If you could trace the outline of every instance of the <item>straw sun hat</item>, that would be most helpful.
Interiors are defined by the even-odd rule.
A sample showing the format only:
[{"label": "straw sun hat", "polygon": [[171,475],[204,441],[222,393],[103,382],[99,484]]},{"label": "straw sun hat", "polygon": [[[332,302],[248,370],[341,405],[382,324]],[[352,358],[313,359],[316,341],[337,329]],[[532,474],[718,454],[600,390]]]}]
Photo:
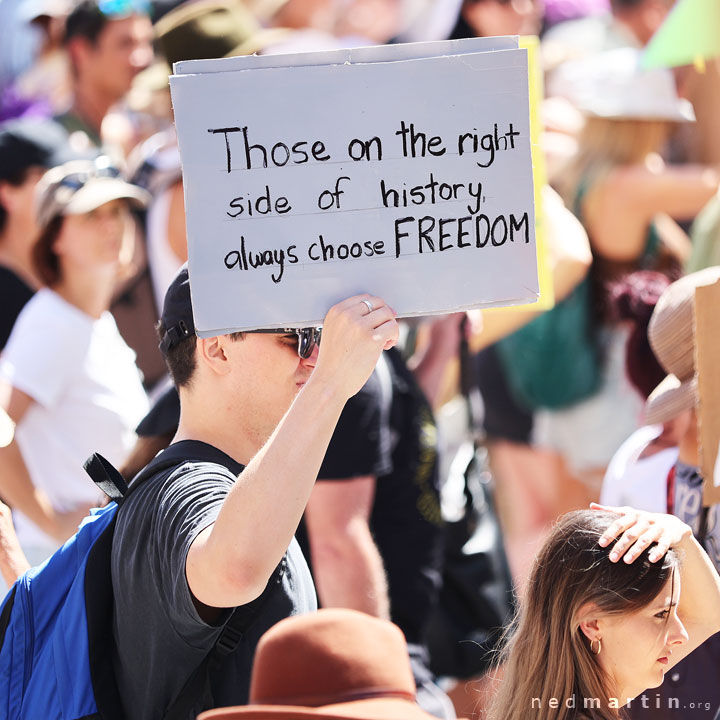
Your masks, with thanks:
[{"label": "straw sun hat", "polygon": [[693,408],[697,402],[697,381],[695,375],[695,338],[694,334],[695,316],[695,290],[699,287],[712,284],[720,278],[720,267],[710,267],[686,276],[671,284],[662,294],[653,312],[648,329],[649,342],[658,361],[668,375],[653,391],[646,402],[644,417],[646,423],[651,424],[667,422],[685,410]]},{"label": "straw sun hat", "polygon": [[662,120],[676,122],[691,122],[695,120],[694,109],[689,101],[678,97],[674,77],[671,71],[665,68],[645,69],[641,67],[641,52],[633,48],[618,48],[564,63],[556,70],[549,85],[549,94],[563,96],[580,110],[588,115],[610,119]]},{"label": "straw sun hat", "polygon": [[201,714],[197,720],[435,720],[432,716],[422,710],[415,702],[415,686],[404,636],[396,625],[353,610],[339,609],[324,609],[316,612],[286,619],[273,626],[261,639],[256,650],[250,689],[250,705],[246,706],[211,710]]}]

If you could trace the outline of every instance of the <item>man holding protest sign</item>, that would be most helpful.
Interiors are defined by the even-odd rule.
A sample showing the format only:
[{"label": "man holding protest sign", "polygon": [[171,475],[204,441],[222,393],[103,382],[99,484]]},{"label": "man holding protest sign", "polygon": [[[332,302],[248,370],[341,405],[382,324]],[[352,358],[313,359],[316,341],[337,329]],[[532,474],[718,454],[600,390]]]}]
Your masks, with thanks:
[{"label": "man holding protest sign", "polygon": [[[162,466],[120,509],[113,545],[115,672],[126,715],[138,720],[160,717],[181,697],[182,717],[193,717],[198,710],[246,702],[254,645],[265,630],[283,617],[312,610],[316,605],[314,589],[303,557],[293,537],[343,405],[368,379],[382,350],[395,345],[398,330],[393,311],[381,299],[364,294],[349,298],[328,310],[323,329],[323,350],[318,352],[316,329],[237,333],[206,338],[196,338],[187,268],[182,269],[168,290],[160,326],[162,348],[180,395],[181,419],[173,444],[155,460]],[[219,640],[231,651],[198,678],[194,673]],[[239,631],[235,638],[224,630],[227,626]]]}]

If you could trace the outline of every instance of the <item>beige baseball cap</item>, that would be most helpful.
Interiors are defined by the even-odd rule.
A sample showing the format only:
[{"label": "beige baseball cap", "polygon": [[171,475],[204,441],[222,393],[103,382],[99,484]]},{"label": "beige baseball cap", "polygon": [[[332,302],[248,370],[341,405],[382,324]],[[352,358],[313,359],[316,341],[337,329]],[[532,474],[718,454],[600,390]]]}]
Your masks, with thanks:
[{"label": "beige baseball cap", "polygon": [[151,199],[149,194],[145,190],[122,179],[119,170],[111,164],[109,158],[102,156],[93,161],[72,161],[51,169],[41,178],[36,190],[36,217],[38,225],[41,229],[46,227],[52,219],[60,215],[85,214],[115,199],[125,199],[137,207],[145,207]]}]

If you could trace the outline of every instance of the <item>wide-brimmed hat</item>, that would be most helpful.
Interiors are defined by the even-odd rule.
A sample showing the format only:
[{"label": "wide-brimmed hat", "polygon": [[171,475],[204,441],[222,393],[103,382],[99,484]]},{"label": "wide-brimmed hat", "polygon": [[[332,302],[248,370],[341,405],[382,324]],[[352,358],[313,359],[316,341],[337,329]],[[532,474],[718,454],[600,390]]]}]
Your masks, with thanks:
[{"label": "wide-brimmed hat", "polygon": [[61,215],[85,214],[115,199],[125,199],[137,207],[144,207],[149,203],[150,195],[144,190],[121,179],[118,169],[114,167],[106,157],[101,157],[93,161],[72,161],[51,169],[43,175],[36,189],[36,218],[39,227],[44,229],[53,218]]},{"label": "wide-brimmed hat", "polygon": [[434,720],[432,716],[421,709],[415,702],[415,686],[404,635],[396,625],[353,610],[339,609],[324,609],[316,612],[283,620],[267,631],[258,644],[253,667],[250,692],[250,705],[212,710],[202,713],[197,720],[411,720]]},{"label": "wide-brimmed hat", "polygon": [[580,110],[589,115],[611,119],[659,120],[677,122],[693,122],[696,118],[690,101],[678,97],[673,73],[665,68],[645,69],[641,68],[641,52],[633,48],[618,48],[566,63],[556,69],[549,87],[550,94],[564,97]]},{"label": "wide-brimmed hat", "polygon": [[285,28],[263,28],[250,10],[240,0],[189,0],[160,18],[154,27],[159,48],[164,59],[139,74],[136,80],[140,85],[157,87],[166,84],[174,63],[186,60],[210,59],[254,54],[286,38],[290,31]]},{"label": "wide-brimmed hat", "polygon": [[712,284],[720,278],[720,267],[710,267],[686,276],[668,286],[658,300],[648,327],[648,339],[658,361],[668,375],[655,389],[647,399],[644,415],[646,423],[651,424],[667,422],[686,410],[695,407],[698,398],[695,359],[695,290],[699,287]]}]

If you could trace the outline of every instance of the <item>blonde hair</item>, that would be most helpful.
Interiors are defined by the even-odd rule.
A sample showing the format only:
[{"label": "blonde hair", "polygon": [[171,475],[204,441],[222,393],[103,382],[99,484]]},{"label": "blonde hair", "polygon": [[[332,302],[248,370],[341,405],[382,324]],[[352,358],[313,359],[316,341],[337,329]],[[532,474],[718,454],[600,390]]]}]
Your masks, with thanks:
[{"label": "blonde hair", "polygon": [[504,674],[490,713],[491,720],[527,720],[533,716],[547,720],[569,720],[580,717],[596,720],[618,720],[621,716],[611,701],[614,688],[600,666],[588,640],[580,628],[582,606],[592,603],[604,614],[622,614],[638,610],[650,604],[673,576],[678,560],[674,551],[669,551],[661,564],[648,561],[649,548],[632,564],[610,562],[609,557],[613,544],[603,549],[598,543],[599,537],[618,516],[614,513],[595,511],[576,511],[566,515],[560,520],[536,558],[529,582],[526,596],[508,633],[508,639],[498,661],[504,666]]},{"label": "blonde hair", "polygon": [[614,167],[642,164],[650,153],[657,152],[661,149],[668,136],[671,123],[660,120],[630,119],[612,119],[589,116],[578,140],[578,151],[562,175],[561,194],[569,208],[573,208],[576,201],[578,188],[581,182],[594,182],[608,174]]}]

